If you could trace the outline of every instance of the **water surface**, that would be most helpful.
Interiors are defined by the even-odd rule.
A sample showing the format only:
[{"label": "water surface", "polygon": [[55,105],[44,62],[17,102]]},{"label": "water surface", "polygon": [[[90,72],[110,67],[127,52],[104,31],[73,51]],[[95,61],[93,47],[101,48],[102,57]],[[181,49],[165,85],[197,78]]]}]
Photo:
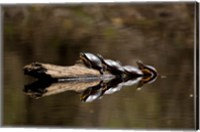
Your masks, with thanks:
[{"label": "water surface", "polygon": [[[194,3],[167,3],[163,4],[132,4],[86,5],[33,5],[3,6],[3,28],[3,70],[3,126],[37,126],[76,128],[104,128],[127,129],[194,129],[195,125],[194,100],[194,27]],[[27,64],[36,61],[60,65],[73,65],[82,51],[94,53],[99,53],[106,58],[118,60],[124,65],[131,65],[136,66],[136,60],[140,59],[145,63],[154,66],[158,71],[160,75],[154,83],[144,86],[139,92],[135,86],[124,87],[119,91],[113,94],[107,95],[100,99],[89,103],[80,102],[79,95],[75,92],[69,91],[36,99],[31,98],[23,93],[24,85],[34,81],[34,79],[23,74],[22,68]]]}]

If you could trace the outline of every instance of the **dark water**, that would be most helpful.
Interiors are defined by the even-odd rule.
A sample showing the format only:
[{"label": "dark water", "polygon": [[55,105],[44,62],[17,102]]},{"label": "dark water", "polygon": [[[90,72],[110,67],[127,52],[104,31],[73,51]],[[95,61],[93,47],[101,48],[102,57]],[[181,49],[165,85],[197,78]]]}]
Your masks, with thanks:
[{"label": "dark water", "polygon": [[[3,126],[36,126],[86,128],[104,128],[127,129],[195,129],[194,87],[194,3],[167,3],[165,4],[144,4],[116,5],[112,4],[108,5],[73,5],[69,6],[59,5],[55,6],[51,5],[11,6],[3,6],[3,71]],[[35,81],[32,78],[24,75],[22,69],[24,65],[36,61],[60,65],[73,65],[82,51],[94,53],[99,53],[103,56],[111,59],[120,60],[123,65],[131,65],[136,66],[136,60],[140,59],[145,63],[154,66],[158,71],[160,75],[154,83],[146,85],[140,90],[136,90],[135,85],[123,87],[120,91],[107,95],[100,99],[89,103],[85,103],[81,102],[77,93],[72,91],[68,91],[36,99],[31,98],[23,93],[24,85]]]}]

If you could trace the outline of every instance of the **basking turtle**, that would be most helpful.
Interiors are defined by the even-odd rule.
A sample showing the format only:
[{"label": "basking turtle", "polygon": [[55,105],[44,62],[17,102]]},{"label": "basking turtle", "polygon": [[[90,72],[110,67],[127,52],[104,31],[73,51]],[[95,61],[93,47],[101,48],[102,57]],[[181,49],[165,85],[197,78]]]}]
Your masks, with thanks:
[{"label": "basking turtle", "polygon": [[136,77],[143,76],[143,72],[139,69],[135,67],[127,65],[128,66],[123,66],[124,72],[127,76]]},{"label": "basking turtle", "polygon": [[143,62],[139,60],[140,61],[135,62],[137,63],[139,68],[143,73],[144,74],[142,80],[139,82],[138,87],[142,87],[144,84],[148,83],[149,84],[153,82],[157,79],[157,74],[158,76],[157,70],[153,67],[152,66],[143,64]]},{"label": "basking turtle", "polygon": [[101,59],[95,55],[91,53],[82,53],[81,51],[80,56],[80,58],[87,67],[96,69],[97,70],[101,73],[99,74],[103,74],[104,71],[103,66]]},{"label": "basking turtle", "polygon": [[121,76],[123,74],[124,70],[121,64],[120,63],[120,62],[108,59],[104,59],[101,55],[97,55],[100,59],[102,62],[104,66],[104,69],[108,71],[112,74],[116,75],[120,75]]},{"label": "basking turtle", "polygon": [[139,69],[143,72],[144,76],[149,76],[156,77],[158,75],[157,70],[153,67],[152,66],[143,64],[143,62],[139,60],[135,63],[137,63]]}]

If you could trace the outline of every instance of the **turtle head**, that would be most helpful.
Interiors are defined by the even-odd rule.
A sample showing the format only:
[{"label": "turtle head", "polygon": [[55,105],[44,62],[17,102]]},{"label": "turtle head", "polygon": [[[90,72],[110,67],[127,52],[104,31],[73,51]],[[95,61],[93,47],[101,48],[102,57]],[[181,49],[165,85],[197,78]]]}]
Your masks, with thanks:
[{"label": "turtle head", "polygon": [[97,54],[97,56],[103,63],[104,58],[101,56],[103,55]]},{"label": "turtle head", "polygon": [[80,57],[81,59],[85,57],[85,53],[81,52],[80,53]]},{"label": "turtle head", "polygon": [[137,60],[136,62],[139,68],[139,69],[143,69],[145,65],[144,64],[141,60]]},{"label": "turtle head", "polygon": [[87,53],[81,52],[80,55],[80,59],[84,62],[88,63],[89,59],[88,58]]}]

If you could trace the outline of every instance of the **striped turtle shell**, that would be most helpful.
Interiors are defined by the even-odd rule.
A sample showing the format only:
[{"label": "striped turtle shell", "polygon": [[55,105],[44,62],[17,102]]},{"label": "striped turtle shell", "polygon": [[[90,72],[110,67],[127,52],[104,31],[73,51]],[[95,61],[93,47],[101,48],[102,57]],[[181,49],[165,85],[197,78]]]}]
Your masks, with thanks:
[{"label": "striped turtle shell", "polygon": [[101,55],[97,55],[100,59],[102,62],[104,66],[104,69],[110,72],[115,75],[121,75],[124,71],[124,70],[120,63],[117,61],[112,60],[108,59],[104,59]]},{"label": "striped turtle shell", "polygon": [[99,57],[91,53],[80,53],[80,58],[87,67],[97,69],[102,75],[103,73],[103,66],[102,62],[99,58]]},{"label": "striped turtle shell", "polygon": [[144,75],[143,74],[143,72],[139,69],[135,67],[127,65],[128,66],[123,66],[124,71],[128,76],[132,76],[136,77]]}]

